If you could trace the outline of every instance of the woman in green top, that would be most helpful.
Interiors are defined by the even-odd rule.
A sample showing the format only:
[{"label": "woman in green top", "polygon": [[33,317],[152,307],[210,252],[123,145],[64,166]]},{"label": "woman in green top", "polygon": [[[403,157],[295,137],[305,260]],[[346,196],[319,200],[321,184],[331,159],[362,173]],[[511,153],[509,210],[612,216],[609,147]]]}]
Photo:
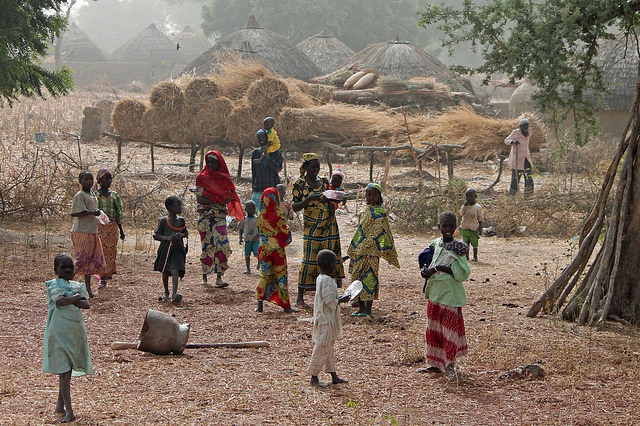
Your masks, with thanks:
[{"label": "woman in green top", "polygon": [[453,212],[443,212],[439,218],[439,227],[442,237],[433,241],[430,246],[433,251],[433,257],[431,263],[422,267],[421,274],[427,280],[424,290],[424,294],[427,301],[426,354],[427,368],[420,368],[418,372],[446,373],[455,376],[455,363],[456,358],[467,354],[468,349],[462,312],[462,306],[466,305],[466,296],[463,281],[467,280],[470,272],[466,257],[468,252],[468,245],[453,238],[453,234],[457,227],[457,218]]},{"label": "woman in green top", "polygon": [[71,404],[70,389],[71,377],[87,374],[93,374],[86,331],[84,325],[81,309],[90,309],[89,295],[84,284],[72,280],[75,271],[73,259],[68,254],[59,254],[54,259],[54,269],[59,278],[51,280],[45,283],[49,308],[44,337],[43,372],[59,375],[59,392],[55,412],[64,416],[61,422],[70,422],[75,418]]}]

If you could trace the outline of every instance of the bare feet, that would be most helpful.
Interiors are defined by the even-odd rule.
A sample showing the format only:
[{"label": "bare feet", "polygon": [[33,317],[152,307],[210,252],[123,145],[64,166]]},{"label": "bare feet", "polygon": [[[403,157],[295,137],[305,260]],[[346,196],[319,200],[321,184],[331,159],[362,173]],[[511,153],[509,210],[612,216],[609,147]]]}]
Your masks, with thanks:
[{"label": "bare feet", "polygon": [[229,286],[229,284],[225,282],[221,281],[217,281],[215,285],[216,288],[224,288]]},{"label": "bare feet", "polygon": [[283,312],[288,313],[294,313],[299,312],[299,309],[291,307],[283,310],[285,311]]},{"label": "bare feet", "polygon": [[165,293],[164,295],[158,297],[158,301],[163,302],[168,300],[170,296],[169,293]]},{"label": "bare feet", "polygon": [[182,295],[177,293],[173,295],[172,299],[172,303],[175,303],[173,304],[180,302],[182,299]]},{"label": "bare feet", "polygon": [[324,387],[328,385],[328,384],[324,382],[320,382],[317,376],[312,376],[310,382],[311,386],[322,387]]},{"label": "bare feet", "polygon": [[54,413],[62,415],[66,414],[66,412],[63,407],[64,406],[60,407],[56,406]]},{"label": "bare feet", "polygon": [[75,416],[73,412],[67,412],[61,421],[61,423],[67,423],[73,421],[75,418]]},{"label": "bare feet", "polygon": [[242,274],[248,275],[246,274],[251,274],[251,271],[247,269],[248,270],[243,271]]},{"label": "bare feet", "polygon": [[263,312],[263,301],[258,301],[257,303],[257,307],[255,308],[255,312]]}]

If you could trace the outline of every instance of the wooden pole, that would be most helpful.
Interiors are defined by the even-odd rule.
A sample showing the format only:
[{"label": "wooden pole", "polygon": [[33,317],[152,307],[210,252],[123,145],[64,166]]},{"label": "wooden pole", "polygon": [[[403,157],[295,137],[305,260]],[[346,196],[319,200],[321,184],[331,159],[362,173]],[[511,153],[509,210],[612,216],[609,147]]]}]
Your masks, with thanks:
[{"label": "wooden pole", "polygon": [[122,159],[122,150],[123,138],[117,138],[117,168],[120,168]]},{"label": "wooden pole", "polygon": [[190,156],[189,167],[189,171],[192,172],[194,171],[195,163],[195,156],[197,152],[197,148],[196,141],[194,137],[192,137],[191,140],[191,147]]},{"label": "wooden pole", "polygon": [[204,143],[202,143],[200,149],[200,157],[199,166],[200,170],[202,170],[204,166],[204,162],[205,148],[206,148]]},{"label": "wooden pole", "polygon": [[453,161],[451,157],[451,153],[449,150],[445,150],[445,155],[447,167],[448,179],[450,181],[452,180],[454,176],[453,167]]},{"label": "wooden pole", "polygon": [[244,149],[241,145],[239,149],[238,161],[237,178],[239,180],[241,177],[242,168],[242,164],[244,153]]},{"label": "wooden pole", "polygon": [[373,182],[373,170],[374,162],[375,152],[372,152],[370,157],[369,176],[369,181],[372,182]]},{"label": "wooden pole", "polygon": [[152,142],[150,145],[151,167],[151,171],[154,175],[155,173],[155,168],[154,149],[154,145]]},{"label": "wooden pole", "polygon": [[383,187],[383,191],[387,192],[387,186],[390,169],[392,154],[390,153],[386,153],[385,158],[385,165],[383,182],[382,187]]}]

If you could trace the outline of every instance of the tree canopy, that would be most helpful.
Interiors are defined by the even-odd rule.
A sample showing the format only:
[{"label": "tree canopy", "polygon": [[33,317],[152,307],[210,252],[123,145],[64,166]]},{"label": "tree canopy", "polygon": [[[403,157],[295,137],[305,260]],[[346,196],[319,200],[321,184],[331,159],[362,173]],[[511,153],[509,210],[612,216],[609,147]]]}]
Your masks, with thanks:
[{"label": "tree canopy", "polygon": [[356,51],[360,50],[370,44],[394,39],[397,33],[402,38],[423,45],[428,42],[428,36],[417,27],[418,18],[416,14],[419,9],[418,0],[319,0],[315,1],[283,0],[212,0],[209,4],[203,6],[202,11],[204,22],[202,26],[205,35],[219,34],[224,35],[244,26],[251,11],[253,11],[259,23],[266,28],[282,34],[294,44],[327,28],[339,39]]},{"label": "tree canopy", "polygon": [[607,83],[603,81],[601,72],[594,62],[600,42],[614,37],[613,31],[617,29],[631,33],[639,23],[640,0],[566,0],[562,1],[492,0],[481,6],[471,0],[464,0],[462,7],[428,5],[421,15],[420,24],[425,27],[436,24],[438,29],[447,34],[442,43],[452,53],[458,43],[468,42],[483,54],[484,64],[474,69],[458,68],[462,72],[479,72],[488,75],[495,73],[506,73],[512,80],[529,77],[539,89],[534,98],[542,112],[549,116],[551,123],[558,124],[570,117],[575,121],[575,137],[577,142],[584,144],[597,128],[593,113],[598,103],[597,94],[605,92]]},{"label": "tree canopy", "polygon": [[66,20],[60,15],[61,7],[67,1],[59,0],[36,0],[16,2],[0,0],[0,102],[6,100],[10,105],[22,95],[27,96],[39,95],[43,97],[42,86],[46,88],[52,96],[65,95],[73,86],[70,70],[65,68],[57,71],[48,71],[39,64],[39,58],[46,54],[49,42],[65,28]]}]

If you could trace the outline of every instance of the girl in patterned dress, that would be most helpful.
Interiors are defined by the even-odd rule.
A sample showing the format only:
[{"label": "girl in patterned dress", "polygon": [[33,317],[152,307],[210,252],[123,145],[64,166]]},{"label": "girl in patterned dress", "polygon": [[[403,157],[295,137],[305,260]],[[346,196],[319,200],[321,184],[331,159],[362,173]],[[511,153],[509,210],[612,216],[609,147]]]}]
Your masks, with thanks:
[{"label": "girl in patterned dress", "polygon": [[257,289],[257,305],[256,312],[263,312],[263,301],[267,300],[283,308],[285,313],[291,313],[299,311],[290,306],[288,288],[287,263],[285,247],[291,243],[292,236],[285,215],[280,206],[279,192],[275,187],[265,188],[261,198],[261,212],[258,217],[257,225],[260,233],[260,246],[258,252],[259,269],[260,277]]},{"label": "girl in patterned dress", "polygon": [[373,300],[378,300],[379,290],[379,280],[378,275],[380,258],[399,268],[398,258],[390,228],[386,211],[382,205],[383,201],[380,184],[371,183],[367,186],[366,195],[367,206],[360,214],[358,227],[350,244],[348,251],[353,267],[351,281],[360,280],[363,284],[363,289],[359,296],[359,310],[351,315],[355,317],[367,317],[371,315]]},{"label": "girl in patterned dress", "polygon": [[317,255],[322,249],[332,250],[337,257],[337,264],[332,276],[340,288],[344,274],[342,261],[339,230],[334,211],[334,206],[321,194],[328,189],[329,183],[327,179],[318,177],[320,166],[318,154],[306,152],[303,156],[303,162],[300,169],[300,178],[295,181],[292,192],[293,212],[303,211],[303,251],[301,265],[298,278],[298,293],[296,305],[303,308],[309,307],[304,301],[304,292],[308,290],[315,291],[316,279],[320,272],[317,262]]},{"label": "girl in patterned dress", "polygon": [[107,283],[117,272],[116,264],[118,239],[125,240],[125,234],[121,222],[123,213],[122,202],[120,197],[117,192],[110,190],[113,178],[111,171],[107,169],[102,169],[97,172],[96,179],[100,187],[94,194],[98,202],[98,208],[104,212],[109,218],[109,223],[106,225],[98,224],[98,232],[102,245],[106,266],[106,272],[100,275],[101,282],[98,287],[99,289],[106,287]]},{"label": "girl in patterned dress", "polygon": [[230,247],[227,233],[226,216],[229,215],[239,221],[244,220],[244,213],[234,185],[223,157],[218,151],[212,150],[205,155],[205,166],[196,177],[197,210],[200,215],[197,226],[202,244],[202,252],[200,257],[202,269],[202,284],[207,285],[207,275],[216,273],[216,287],[221,288],[227,287],[228,283],[224,282],[222,277],[228,266],[228,259],[232,252]]}]

